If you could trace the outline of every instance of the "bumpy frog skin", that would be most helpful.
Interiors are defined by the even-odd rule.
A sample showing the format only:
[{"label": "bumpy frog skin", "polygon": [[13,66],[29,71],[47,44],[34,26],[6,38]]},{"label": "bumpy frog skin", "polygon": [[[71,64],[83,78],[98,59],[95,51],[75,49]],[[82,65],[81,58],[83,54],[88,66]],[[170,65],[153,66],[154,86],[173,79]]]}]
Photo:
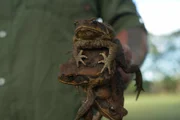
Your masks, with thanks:
[{"label": "bumpy frog skin", "polygon": [[[95,88],[96,87],[88,87],[86,91],[87,97],[86,101],[85,101],[79,109],[75,120],[79,120],[82,118],[84,118],[84,120],[101,120],[102,116],[104,116],[109,119],[112,120],[122,120],[122,119],[126,114],[127,116],[127,110],[123,107],[124,105],[123,89],[121,81],[119,81],[119,77],[117,74],[120,74],[116,72],[116,74],[109,82],[108,85],[99,86]],[[92,108],[94,108],[97,110],[97,114],[95,115],[92,114]]]},{"label": "bumpy frog skin", "polygon": [[93,18],[92,19],[82,20],[75,21],[75,33],[73,37],[73,56],[75,59],[78,68],[79,66],[79,62],[80,62],[85,65],[87,64],[83,61],[83,58],[88,59],[87,56],[83,55],[83,49],[87,49],[102,48],[104,47],[109,49],[109,54],[107,57],[105,53],[100,53],[100,55],[102,55],[104,59],[99,61],[98,63],[104,63],[104,65],[100,73],[104,73],[103,72],[107,67],[109,72],[111,75],[111,69],[113,65],[113,61],[115,60],[118,64],[117,66],[122,68],[124,72],[129,73],[135,73],[136,75],[136,87],[137,87],[136,91],[138,92],[137,97],[137,99],[140,93],[143,89],[142,84],[142,77],[141,72],[138,65],[132,64],[134,65],[128,64],[127,65],[127,61],[125,58],[123,47],[118,39],[115,39],[115,34],[112,28],[108,25],[104,23],[100,23]]},{"label": "bumpy frog skin", "polygon": [[106,69],[104,68],[108,68],[109,73],[111,73],[111,69],[113,60],[115,59],[118,47],[113,41],[115,36],[114,37],[114,32],[112,28],[108,25],[99,22],[94,19],[91,19],[87,20],[83,20],[75,21],[75,28],[76,26],[75,33],[73,39],[73,46],[74,50],[73,51],[73,55],[76,61],[77,67],[79,67],[79,62],[80,62],[85,65],[87,64],[82,60],[83,58],[87,59],[87,57],[81,53],[83,53],[83,51],[82,49],[103,48],[108,48],[109,50],[109,54],[107,57],[104,52],[99,54],[102,55],[104,59],[98,62],[99,63],[104,63],[104,67],[102,68],[101,73]]},{"label": "bumpy frog skin", "polygon": [[76,22],[74,23],[76,28],[75,29],[74,42],[76,41],[83,40],[101,40],[99,39],[108,40],[112,40],[115,36],[113,29],[107,24],[98,22],[95,18],[91,18],[93,19],[83,20],[74,21]]}]

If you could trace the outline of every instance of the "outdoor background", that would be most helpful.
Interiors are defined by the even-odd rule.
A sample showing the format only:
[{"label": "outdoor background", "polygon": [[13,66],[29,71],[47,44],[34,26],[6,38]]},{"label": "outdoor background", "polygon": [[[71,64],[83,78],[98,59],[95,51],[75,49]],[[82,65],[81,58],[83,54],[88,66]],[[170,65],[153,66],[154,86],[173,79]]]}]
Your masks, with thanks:
[{"label": "outdoor background", "polygon": [[139,12],[142,17],[141,22],[144,22],[147,29],[149,33],[148,40],[149,48],[149,52],[141,68],[143,75],[145,92],[141,94],[138,101],[135,101],[136,94],[134,94],[135,87],[133,81],[129,86],[125,93],[125,108],[129,111],[128,115],[123,120],[180,120],[180,17],[178,13],[180,12],[180,0],[133,0],[135,3]]}]

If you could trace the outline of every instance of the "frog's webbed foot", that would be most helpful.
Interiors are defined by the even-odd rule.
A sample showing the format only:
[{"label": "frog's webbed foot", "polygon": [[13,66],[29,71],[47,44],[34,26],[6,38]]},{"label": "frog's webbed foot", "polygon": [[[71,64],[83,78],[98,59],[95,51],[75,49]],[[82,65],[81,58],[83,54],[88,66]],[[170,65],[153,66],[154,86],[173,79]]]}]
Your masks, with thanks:
[{"label": "frog's webbed foot", "polygon": [[139,96],[142,90],[143,91],[144,91],[143,87],[136,84],[135,83],[136,88],[135,92],[137,92],[136,100],[138,100]]},{"label": "frog's webbed foot", "polygon": [[97,62],[100,63],[104,63],[104,64],[103,68],[102,68],[100,73],[104,73],[102,72],[106,69],[104,68],[108,68],[109,75],[110,73],[111,75],[111,63],[112,61],[108,58],[110,57],[107,57],[105,53],[100,53],[100,55],[102,55],[104,59]]},{"label": "frog's webbed foot", "polygon": [[139,69],[138,70],[136,73],[136,77],[135,80],[136,82],[135,87],[136,85],[136,90],[137,94],[136,99],[137,100],[139,96],[141,91],[144,91],[143,87],[142,76],[142,75]]},{"label": "frog's webbed foot", "polygon": [[137,87],[137,85],[135,85],[136,87],[137,97],[136,95],[136,99],[137,101],[141,92],[142,91],[143,91],[145,90],[141,87]]},{"label": "frog's webbed foot", "polygon": [[77,56],[74,56],[76,63],[77,67],[79,67],[79,62],[80,62],[85,65],[86,65],[84,61],[81,59],[86,58],[88,57],[84,55],[82,55],[83,51],[84,50],[80,50],[80,51]]}]

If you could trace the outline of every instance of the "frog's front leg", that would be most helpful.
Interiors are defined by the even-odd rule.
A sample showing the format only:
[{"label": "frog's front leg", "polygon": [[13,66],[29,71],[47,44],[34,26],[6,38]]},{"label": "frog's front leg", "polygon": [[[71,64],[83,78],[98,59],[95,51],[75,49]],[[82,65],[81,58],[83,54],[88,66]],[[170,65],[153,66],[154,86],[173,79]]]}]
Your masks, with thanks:
[{"label": "frog's front leg", "polygon": [[109,50],[109,54],[107,57],[105,53],[101,53],[99,54],[103,56],[103,60],[98,61],[98,63],[104,63],[103,69],[102,67],[100,74],[101,72],[102,74],[105,69],[106,67],[108,70],[109,74],[111,74],[111,70],[113,63],[113,62],[115,59],[117,54],[118,46],[116,44],[109,41],[104,41],[103,46],[103,47],[107,47]]},{"label": "frog's front leg", "polygon": [[[74,58],[76,62],[77,67],[79,67],[79,62],[80,62],[85,65],[86,65],[84,61],[83,62],[83,58],[87,58],[88,57],[82,54],[83,52],[83,50],[80,50],[80,51],[79,50],[79,46],[75,44],[74,46],[73,55]],[[77,52],[79,51],[79,52],[80,53]]]},{"label": "frog's front leg", "polygon": [[83,50],[79,50],[81,51],[76,55],[73,57],[75,58],[77,67],[79,67],[79,62],[80,62],[85,65],[87,64],[81,59],[86,58],[88,57],[82,54],[83,52]]},{"label": "frog's front leg", "polygon": [[98,63],[104,63],[104,65],[102,69],[101,68],[101,73],[106,69],[104,68],[108,68],[108,71],[110,75],[111,73],[111,62],[108,58],[105,53],[101,53],[99,54],[103,56],[103,60],[98,61]]}]

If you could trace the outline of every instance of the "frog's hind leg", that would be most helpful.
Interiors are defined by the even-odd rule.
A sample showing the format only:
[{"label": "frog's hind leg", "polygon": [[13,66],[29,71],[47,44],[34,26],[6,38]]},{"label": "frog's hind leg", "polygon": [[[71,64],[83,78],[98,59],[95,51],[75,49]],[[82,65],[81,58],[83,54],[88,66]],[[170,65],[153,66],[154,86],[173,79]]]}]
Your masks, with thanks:
[{"label": "frog's hind leg", "polygon": [[137,100],[139,96],[141,91],[144,91],[143,86],[143,84],[142,75],[140,70],[139,67],[135,73],[136,75],[135,82],[136,80],[136,89],[137,93],[136,100]]},{"label": "frog's hind leg", "polygon": [[91,87],[87,89],[87,96],[86,100],[79,109],[76,116],[75,120],[80,120],[80,118],[84,116],[88,111],[88,109],[89,111],[94,103],[95,98],[96,98]]},{"label": "frog's hind leg", "polygon": [[136,85],[135,83],[137,95],[136,97],[136,101],[137,100],[139,96],[141,91],[144,91],[143,86],[143,81],[141,72],[139,66],[137,65],[132,64],[129,68],[124,69],[125,72],[128,73],[135,73],[136,75],[136,79],[135,77]]}]

